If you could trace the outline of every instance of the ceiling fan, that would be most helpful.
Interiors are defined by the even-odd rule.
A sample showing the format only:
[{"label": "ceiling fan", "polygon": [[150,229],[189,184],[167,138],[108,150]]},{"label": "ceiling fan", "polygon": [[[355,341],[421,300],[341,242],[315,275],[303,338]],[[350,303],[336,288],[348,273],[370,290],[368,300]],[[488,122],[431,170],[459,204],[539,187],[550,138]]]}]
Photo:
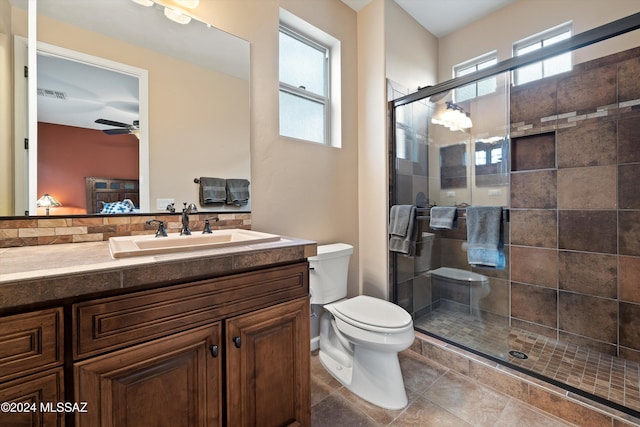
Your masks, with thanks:
[{"label": "ceiling fan", "polygon": [[132,134],[138,137],[139,133],[139,120],[134,120],[132,124],[128,124],[120,122],[104,119],[96,119],[95,123],[116,127],[113,129],[107,129],[101,130],[105,133],[109,135]]}]

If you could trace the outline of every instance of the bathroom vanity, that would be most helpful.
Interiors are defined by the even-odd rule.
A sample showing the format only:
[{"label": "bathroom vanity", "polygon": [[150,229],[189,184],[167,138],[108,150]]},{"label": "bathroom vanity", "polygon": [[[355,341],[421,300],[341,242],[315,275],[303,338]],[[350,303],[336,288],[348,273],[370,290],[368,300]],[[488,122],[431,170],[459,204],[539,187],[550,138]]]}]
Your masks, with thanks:
[{"label": "bathroom vanity", "polygon": [[282,237],[279,241],[171,254],[112,259],[106,242],[0,249],[0,402],[6,402],[0,415],[1,425],[148,426],[152,425],[201,426],[310,425],[308,257],[316,254],[315,242]]}]

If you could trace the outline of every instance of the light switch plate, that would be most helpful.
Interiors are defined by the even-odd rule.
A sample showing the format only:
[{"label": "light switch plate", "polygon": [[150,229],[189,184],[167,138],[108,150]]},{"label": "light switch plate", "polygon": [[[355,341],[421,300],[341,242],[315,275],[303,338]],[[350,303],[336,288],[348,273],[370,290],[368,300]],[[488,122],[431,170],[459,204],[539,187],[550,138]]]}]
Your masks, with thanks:
[{"label": "light switch plate", "polygon": [[166,210],[167,206],[173,203],[175,203],[175,199],[165,198],[158,198],[160,199],[156,199],[157,205],[157,210]]}]

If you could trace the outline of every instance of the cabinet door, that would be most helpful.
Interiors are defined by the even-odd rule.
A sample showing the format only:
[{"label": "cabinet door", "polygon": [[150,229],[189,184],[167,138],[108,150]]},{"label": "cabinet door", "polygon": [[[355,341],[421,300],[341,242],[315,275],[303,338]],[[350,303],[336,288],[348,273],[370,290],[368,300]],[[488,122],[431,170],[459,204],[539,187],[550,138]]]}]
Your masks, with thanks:
[{"label": "cabinet door", "polygon": [[227,370],[227,426],[267,426],[310,425],[310,352],[309,299],[306,297],[230,319],[226,322]]},{"label": "cabinet door", "polygon": [[218,353],[221,323],[214,324],[173,335],[76,363],[74,367],[75,400],[87,402],[87,413],[76,415],[76,426],[128,427],[165,426],[170,427],[221,426],[221,357]]},{"label": "cabinet door", "polygon": [[8,402],[10,406],[0,413],[0,426],[45,427],[60,427],[64,425],[64,413],[58,413],[51,409],[60,402],[64,402],[63,385],[63,369],[61,367],[56,369],[5,383],[0,385],[0,402]]}]

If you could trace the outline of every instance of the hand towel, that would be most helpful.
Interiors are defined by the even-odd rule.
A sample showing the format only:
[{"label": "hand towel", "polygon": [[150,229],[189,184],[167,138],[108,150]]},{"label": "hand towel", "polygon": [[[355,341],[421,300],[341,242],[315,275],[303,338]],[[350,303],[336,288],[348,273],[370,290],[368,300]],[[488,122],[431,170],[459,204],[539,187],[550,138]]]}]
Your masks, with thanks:
[{"label": "hand towel", "polygon": [[226,200],[226,186],[225,179],[220,178],[200,177],[199,180],[200,188],[199,197],[201,206],[207,205],[224,203]]},{"label": "hand towel", "polygon": [[407,255],[412,255],[415,247],[415,206],[411,205],[395,205],[391,207],[390,213],[389,232],[390,236],[389,245],[389,250]]},{"label": "hand towel", "polygon": [[245,179],[226,179],[226,204],[233,204],[239,206],[247,204],[250,196],[249,189],[250,182]]},{"label": "hand towel", "polygon": [[468,206],[466,220],[467,224],[467,232],[468,248],[467,255],[469,264],[476,267],[499,269],[505,269],[505,258],[503,250],[503,242],[501,237],[502,217],[502,207],[498,206]]},{"label": "hand towel", "polygon": [[435,206],[430,209],[430,228],[435,229],[451,229],[457,226],[457,208],[454,206]]}]

